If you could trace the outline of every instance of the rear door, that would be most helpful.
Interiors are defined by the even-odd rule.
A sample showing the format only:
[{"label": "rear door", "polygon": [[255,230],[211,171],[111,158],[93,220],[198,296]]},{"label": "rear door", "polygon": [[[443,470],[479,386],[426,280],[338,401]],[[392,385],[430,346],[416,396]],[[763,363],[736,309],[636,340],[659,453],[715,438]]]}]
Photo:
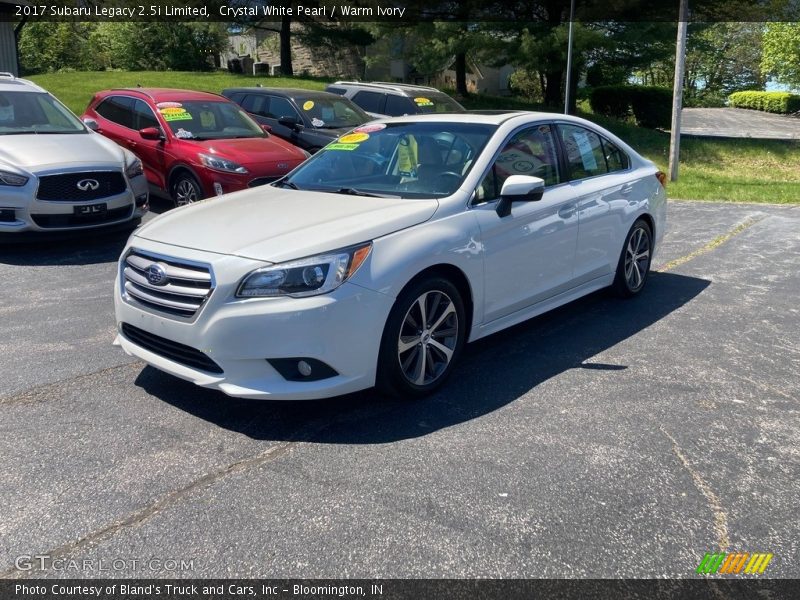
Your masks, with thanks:
[{"label": "rear door", "polygon": [[576,285],[611,274],[615,271],[624,237],[628,229],[627,216],[642,196],[629,169],[630,159],[609,140],[587,128],[575,124],[559,123],[557,127],[564,152],[570,181],[568,185],[576,199],[576,206],[579,223],[579,231],[575,262],[575,281]]}]

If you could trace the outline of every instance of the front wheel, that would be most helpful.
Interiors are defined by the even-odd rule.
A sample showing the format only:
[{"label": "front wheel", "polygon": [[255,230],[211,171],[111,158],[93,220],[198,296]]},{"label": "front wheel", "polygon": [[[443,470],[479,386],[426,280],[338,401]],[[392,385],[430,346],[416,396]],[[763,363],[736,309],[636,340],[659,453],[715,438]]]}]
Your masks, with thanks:
[{"label": "front wheel", "polygon": [[378,388],[387,394],[403,398],[417,398],[430,394],[442,385],[450,374],[460,354],[465,342],[466,323],[463,301],[457,288],[448,280],[436,277],[432,277],[414,284],[399,296],[389,316],[383,335],[378,365]]},{"label": "front wheel", "polygon": [[653,243],[652,238],[652,231],[648,223],[644,219],[639,219],[633,225],[627,235],[618,264],[615,279],[612,287],[621,297],[632,297],[640,293],[644,287],[650,270]]},{"label": "front wheel", "polygon": [[176,207],[182,206],[196,202],[202,199],[203,195],[201,188],[195,177],[188,173],[180,173],[174,181],[172,188],[172,198]]}]

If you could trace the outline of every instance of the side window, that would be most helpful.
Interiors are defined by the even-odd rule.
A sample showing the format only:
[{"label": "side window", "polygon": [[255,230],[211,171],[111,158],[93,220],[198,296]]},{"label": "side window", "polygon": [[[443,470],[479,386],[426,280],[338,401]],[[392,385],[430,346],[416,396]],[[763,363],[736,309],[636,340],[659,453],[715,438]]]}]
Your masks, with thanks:
[{"label": "side window", "polygon": [[247,94],[239,104],[246,112],[263,117],[271,117],[269,112],[270,96],[255,94]]},{"label": "side window", "polygon": [[570,179],[581,179],[603,174],[608,172],[605,156],[600,138],[597,134],[582,127],[570,125],[559,125],[559,129],[566,154]]},{"label": "side window", "polygon": [[389,94],[386,98],[385,113],[390,116],[402,116],[406,114],[414,114],[416,111],[410,100],[403,96]]},{"label": "side window", "polygon": [[601,138],[601,140],[609,173],[627,169],[629,165],[628,156],[615,145],[605,138]]},{"label": "side window", "polygon": [[240,92],[230,95],[229,98],[230,100],[238,104],[242,105],[245,94]]},{"label": "side window", "polygon": [[159,123],[150,107],[143,100],[136,99],[134,105],[134,111],[136,118],[135,129],[140,130],[146,128],[156,127],[156,128],[160,127]]},{"label": "side window", "polygon": [[541,125],[519,132],[510,138],[505,144],[492,167],[476,191],[476,202],[484,202],[498,198],[505,180],[512,175],[528,175],[542,178],[547,186],[558,184],[561,180],[558,165],[558,156],[556,150],[553,129],[551,125]]},{"label": "side window", "polygon": [[345,95],[347,90],[343,88],[329,86],[326,89],[327,92],[341,95]]},{"label": "side window", "polygon": [[134,129],[133,98],[118,96],[111,96],[102,101],[96,109],[96,112],[110,121],[130,129]]},{"label": "side window", "polygon": [[284,117],[294,117],[300,119],[296,111],[288,99],[279,97],[269,97],[269,114],[264,116],[268,116],[277,119]]},{"label": "side window", "polygon": [[364,111],[379,113],[383,114],[383,105],[384,95],[380,93],[365,91],[358,91],[352,99],[354,103],[361,107]]}]

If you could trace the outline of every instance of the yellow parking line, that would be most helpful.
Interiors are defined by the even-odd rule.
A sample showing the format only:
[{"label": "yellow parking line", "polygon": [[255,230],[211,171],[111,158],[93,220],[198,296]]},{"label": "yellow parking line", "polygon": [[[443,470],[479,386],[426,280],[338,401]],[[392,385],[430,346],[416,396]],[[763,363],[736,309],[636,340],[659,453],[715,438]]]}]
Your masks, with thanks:
[{"label": "yellow parking line", "polygon": [[762,220],[764,217],[750,218],[735,227],[726,233],[715,238],[700,248],[688,254],[673,260],[654,270],[660,272],[665,272],[673,269],[711,251],[747,229]]}]

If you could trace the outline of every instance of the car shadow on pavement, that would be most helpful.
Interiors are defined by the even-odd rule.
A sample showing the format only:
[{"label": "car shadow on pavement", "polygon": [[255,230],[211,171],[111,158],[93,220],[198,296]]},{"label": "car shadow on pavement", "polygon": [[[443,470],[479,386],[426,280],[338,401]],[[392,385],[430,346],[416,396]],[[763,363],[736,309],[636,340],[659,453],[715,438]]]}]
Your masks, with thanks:
[{"label": "car shadow on pavement", "polygon": [[118,260],[127,240],[133,229],[128,227],[117,231],[98,231],[70,232],[69,236],[58,237],[48,236],[37,238],[28,238],[22,241],[0,242],[0,264],[22,266],[87,265],[93,264],[112,263]]},{"label": "car shadow on pavement", "polygon": [[654,324],[698,296],[711,283],[707,280],[670,273],[652,273],[648,286],[640,296],[631,300],[620,300],[605,291],[595,293],[541,316],[467,346],[460,363],[444,387],[430,398],[414,401],[389,400],[371,390],[327,400],[290,402],[243,400],[229,397],[219,392],[201,388],[150,367],[143,368],[135,383],[147,392],[188,413],[224,428],[259,440],[298,441],[338,444],[378,444],[418,437],[492,412],[515,400],[541,383],[570,369],[581,368],[620,371],[628,367],[585,361]]}]

